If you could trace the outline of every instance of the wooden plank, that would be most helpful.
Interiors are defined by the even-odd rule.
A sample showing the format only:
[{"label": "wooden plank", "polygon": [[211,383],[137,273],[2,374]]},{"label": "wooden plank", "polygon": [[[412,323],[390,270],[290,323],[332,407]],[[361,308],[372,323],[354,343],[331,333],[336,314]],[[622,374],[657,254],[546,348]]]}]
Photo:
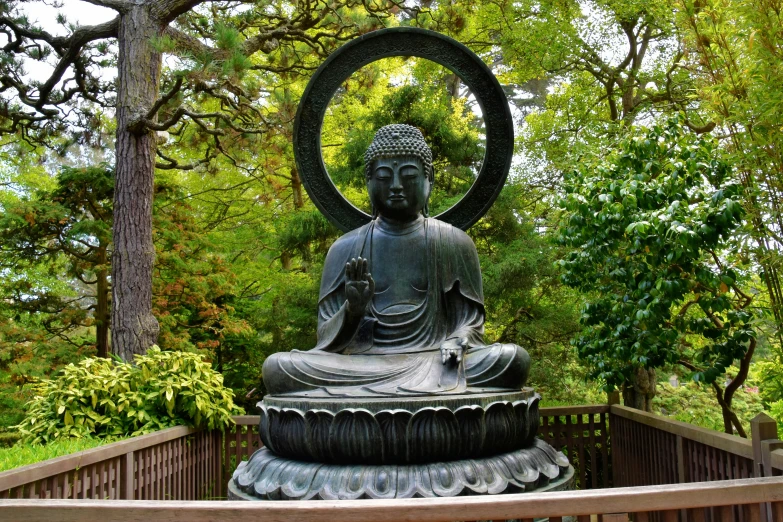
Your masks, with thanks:
[{"label": "wooden plank", "polygon": [[614,404],[611,408],[611,414],[670,433],[725,451],[748,458],[753,458],[753,450],[751,441],[723,433],[699,427],[683,422]]},{"label": "wooden plank", "polygon": [[152,479],[152,467],[153,461],[151,448],[148,447],[141,451],[144,458],[144,494],[142,498],[145,500],[154,500],[152,493],[153,486]]},{"label": "wooden plank", "polygon": [[87,467],[81,468],[80,473],[80,484],[79,499],[85,499],[89,498],[87,488],[88,484],[87,471]]},{"label": "wooden plank", "polygon": [[610,514],[603,514],[603,522],[628,522],[629,518],[627,513],[614,513]]},{"label": "wooden plank", "polygon": [[717,522],[734,522],[735,518],[734,517],[733,506],[720,506],[715,510],[716,514]]},{"label": "wooden plank", "polygon": [[575,447],[574,454],[569,456],[572,465],[574,465],[575,459],[578,463],[578,469],[576,470],[578,474],[579,484],[579,489],[587,489],[587,467],[584,462],[585,446],[585,432],[586,428],[582,414],[577,414],[575,422]]},{"label": "wooden plank", "polygon": [[541,424],[539,430],[539,437],[543,439],[543,440],[551,445],[553,441],[550,435],[549,426],[549,417],[542,415],[541,418]]},{"label": "wooden plank", "polygon": [[236,431],[234,435],[234,449],[233,453],[235,460],[234,466],[238,466],[242,459],[242,432],[241,426],[237,426]]},{"label": "wooden plank", "polygon": [[590,513],[625,513],[631,510],[659,512],[662,506],[677,515],[677,510],[685,508],[745,503],[753,505],[766,500],[777,502],[783,501],[783,477],[776,477],[702,484],[670,485],[652,487],[542,493],[529,493],[492,496],[379,500],[242,502],[216,501],[194,502],[162,501],[150,502],[128,501],[89,501],[51,500],[44,502],[11,499],[0,501],[0,512],[3,518],[20,522],[47,519],[63,522],[80,520],[153,521],[157,522],[222,520],[228,522],[262,519],[266,522],[296,520],[306,522],[324,522],[340,520],[347,522],[372,520],[376,522],[395,520],[440,521],[518,518],[522,514],[529,518],[551,517]]},{"label": "wooden plank", "polygon": [[783,502],[775,502],[771,504],[772,518],[774,522],[783,522]]},{"label": "wooden plank", "polygon": [[[599,440],[601,447],[601,479],[599,482],[599,487],[611,487],[611,478],[609,475],[609,439],[608,434],[609,424],[609,415],[606,413],[600,413],[599,421],[600,425],[601,433]],[[594,468],[594,473],[598,470]]]},{"label": "wooden plank", "polygon": [[772,468],[778,471],[783,472],[783,449],[778,449],[771,452],[770,457],[770,463]]},{"label": "wooden plank", "polygon": [[642,440],[642,444],[638,448],[641,453],[641,459],[639,459],[640,469],[639,475],[641,480],[637,481],[634,485],[642,486],[653,485],[653,482],[651,474],[652,463],[651,458],[651,445],[652,443],[650,439],[651,431],[648,426],[640,423],[635,423],[632,428],[637,431],[639,435],[631,440]]},{"label": "wooden plank", "polygon": [[663,521],[666,522],[679,522],[679,514],[677,510],[667,510],[662,512],[663,516]]},{"label": "wooden plank", "polygon": [[195,496],[194,491],[195,483],[194,464],[195,466],[194,443],[193,437],[189,437],[186,441],[186,445],[185,447],[187,467],[186,472],[186,476],[187,488],[186,499],[191,500],[195,500]]},{"label": "wooden plank", "polygon": [[79,475],[78,470],[74,470],[74,471],[70,473],[71,486],[70,491],[70,498],[74,499],[78,499],[79,485]]},{"label": "wooden plank", "polygon": [[214,432],[215,442],[215,446],[217,454],[216,463],[217,482],[219,491],[221,496],[225,495],[227,490],[227,485],[224,480],[224,473],[223,469],[224,467],[222,447],[223,449],[223,432],[216,431]]},{"label": "wooden plank", "polygon": [[156,445],[153,449],[155,456],[155,465],[154,469],[155,473],[155,494],[156,500],[165,500],[164,492],[163,488],[164,484],[163,477],[163,449],[162,445]]},{"label": "wooden plank", "polygon": [[589,457],[591,469],[591,480],[590,487],[594,489],[598,488],[598,477],[596,471],[597,458],[596,457],[596,427],[594,415],[590,414],[588,418],[588,428],[589,432],[588,436],[589,452]]},{"label": "wooden plank", "polygon": [[183,477],[183,439],[177,439],[175,442],[176,459],[175,482],[175,492],[174,499],[179,500],[184,500],[182,487]]},{"label": "wooden plank", "polygon": [[95,470],[95,475],[93,475],[97,477],[97,499],[105,499],[104,488],[105,484],[104,469],[105,462],[101,461],[94,466]]},{"label": "wooden plank", "polygon": [[705,508],[694,508],[686,510],[689,522],[706,522]]},{"label": "wooden plank", "polygon": [[762,516],[760,507],[760,503],[754,503],[752,504],[746,504],[744,507],[745,520],[749,522],[762,522]]}]

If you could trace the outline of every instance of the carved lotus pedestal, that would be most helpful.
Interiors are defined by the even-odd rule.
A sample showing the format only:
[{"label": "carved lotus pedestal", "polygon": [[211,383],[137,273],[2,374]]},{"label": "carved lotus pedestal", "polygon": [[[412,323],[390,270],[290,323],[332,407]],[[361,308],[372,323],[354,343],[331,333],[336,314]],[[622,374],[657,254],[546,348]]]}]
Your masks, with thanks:
[{"label": "carved lotus pedestal", "polygon": [[261,409],[260,435],[264,446],[238,467],[229,486],[229,498],[252,500],[287,500],[432,497],[567,489],[572,481],[573,471],[564,455],[536,437],[539,424],[538,396],[530,387],[518,392],[506,393],[351,400],[343,398],[294,398],[268,396],[259,405]]}]

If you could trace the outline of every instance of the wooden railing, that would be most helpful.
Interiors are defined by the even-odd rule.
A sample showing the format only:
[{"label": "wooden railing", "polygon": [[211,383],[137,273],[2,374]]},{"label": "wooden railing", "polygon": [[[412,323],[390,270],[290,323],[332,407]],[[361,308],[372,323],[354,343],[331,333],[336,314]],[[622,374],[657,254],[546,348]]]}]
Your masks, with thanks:
[{"label": "wooden railing", "polygon": [[[230,476],[240,461],[245,460],[261,446],[258,434],[259,416],[236,416],[235,425],[224,433],[200,431],[182,427],[173,428],[5,472],[0,474],[0,498],[48,498],[154,500],[200,500],[224,498]],[[609,487],[608,405],[562,408],[542,408],[539,435],[569,456],[575,467],[578,486],[586,488]]]},{"label": "wooden railing", "polygon": [[0,498],[79,499],[133,499],[142,500],[165,499],[194,500],[223,496],[223,461],[221,448],[222,436],[220,432],[200,431],[183,427],[175,427],[151,434],[137,437],[0,473]]},{"label": "wooden railing", "polygon": [[485,520],[520,520],[527,522],[546,517],[551,522],[564,522],[565,516],[574,516],[578,522],[589,522],[599,515],[604,522],[626,522],[631,518],[636,522],[646,521],[657,515],[667,522],[679,520],[684,511],[714,507],[720,513],[741,505],[747,522],[760,522],[759,504],[770,501],[775,522],[783,520],[783,477],[767,478],[692,484],[560,492],[437,498],[374,500],[242,502],[232,501],[181,502],[171,501],[86,501],[52,500],[46,502],[13,499],[0,501],[0,519],[19,521],[56,520],[60,522],[105,521],[124,522],[146,520],[158,522],[205,522],[209,521],[240,522],[259,520],[266,522],[364,522],[368,521],[381,522],[407,521],[412,522],[435,522]]},{"label": "wooden railing", "polygon": [[[774,439],[774,423],[755,424],[753,442],[616,405],[542,408],[539,436],[566,453],[574,466],[578,492],[514,495],[486,498],[422,499],[424,512],[413,510],[419,500],[398,500],[391,509],[375,501],[339,502],[338,516],[324,515],[323,506],[338,506],[329,502],[221,503],[177,504],[168,501],[224,498],[231,471],[259,447],[257,416],[235,417],[236,425],[225,433],[175,428],[13,470],[0,474],[0,499],[0,519],[10,518],[8,509],[45,509],[22,499],[52,499],[47,506],[62,505],[63,513],[57,511],[57,520],[100,518],[133,520],[152,515],[157,520],[239,519],[240,514],[272,520],[288,518],[323,520],[375,519],[367,513],[392,509],[378,520],[419,520],[524,519],[547,516],[553,521],[564,515],[577,515],[579,522],[589,520],[589,515],[603,515],[603,522],[633,520],[752,522],[783,522],[783,477],[772,476],[783,472],[783,443]],[[111,499],[114,503],[84,501],[75,505],[51,503],[55,499]],[[117,516],[119,505],[134,505],[125,519]],[[126,503],[124,499],[152,500],[156,503]],[[435,505],[445,514],[425,515]],[[612,486],[658,486],[607,489]]]},{"label": "wooden railing", "polygon": [[[618,405],[611,405],[611,438],[613,442],[612,460],[615,486],[655,486],[663,484],[681,484],[699,482],[713,482],[783,475],[783,450],[778,449],[783,443],[765,437],[776,437],[776,425],[771,419],[760,416],[752,421],[754,439],[750,440],[698,427],[685,423]],[[754,514],[758,512],[759,520],[783,522],[783,516],[773,518],[770,505],[735,505],[718,509],[715,505],[704,508],[692,508],[675,520],[737,522],[756,519]],[[652,521],[665,521],[662,514],[653,514],[648,518]]]},{"label": "wooden railing", "polygon": [[565,454],[575,469],[576,488],[581,490],[612,487],[610,438],[609,433],[609,405],[591,405],[587,406],[557,407],[541,408],[541,422],[538,436]]},{"label": "wooden railing", "polygon": [[221,482],[223,494],[218,496],[225,497],[225,492],[232,474],[240,462],[247,459],[258,449],[262,446],[258,432],[260,420],[260,416],[235,416],[233,418],[236,424],[232,428],[228,430],[224,437],[224,449],[225,463]]},{"label": "wooden railing", "polygon": [[[640,486],[737,479],[780,475],[783,471],[783,450],[775,449],[778,445],[776,440],[765,440],[763,435],[750,440],[702,428],[686,423],[614,404],[611,408],[611,438],[613,442],[613,472],[616,486]],[[770,439],[775,437],[776,426],[771,420],[771,430],[767,429]],[[767,471],[761,469],[765,464]]]}]

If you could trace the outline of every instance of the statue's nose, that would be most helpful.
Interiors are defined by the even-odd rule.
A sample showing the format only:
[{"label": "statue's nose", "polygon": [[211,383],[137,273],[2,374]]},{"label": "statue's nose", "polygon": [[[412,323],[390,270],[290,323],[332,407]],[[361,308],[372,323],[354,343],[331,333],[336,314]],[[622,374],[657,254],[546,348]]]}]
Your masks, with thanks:
[{"label": "statue's nose", "polygon": [[391,190],[394,191],[400,191],[403,189],[401,173],[395,172],[392,179]]}]

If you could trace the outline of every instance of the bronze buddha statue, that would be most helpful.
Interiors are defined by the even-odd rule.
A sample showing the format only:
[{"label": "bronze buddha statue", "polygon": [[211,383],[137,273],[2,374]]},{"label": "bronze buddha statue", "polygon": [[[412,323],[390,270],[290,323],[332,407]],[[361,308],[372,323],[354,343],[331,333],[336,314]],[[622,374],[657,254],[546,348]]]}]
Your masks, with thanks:
[{"label": "bronze buddha statue", "polygon": [[428,216],[428,201],[434,178],[431,152],[418,128],[397,124],[380,128],[365,155],[365,175],[373,213],[373,221],[340,237],[328,251],[322,277],[318,310],[318,344],[311,350],[276,353],[266,359],[263,368],[263,379],[269,394],[306,397],[370,397],[483,393],[519,390],[525,385],[531,361],[525,349],[513,344],[484,344],[483,335],[485,315],[479,259],[474,243],[464,231]]}]

